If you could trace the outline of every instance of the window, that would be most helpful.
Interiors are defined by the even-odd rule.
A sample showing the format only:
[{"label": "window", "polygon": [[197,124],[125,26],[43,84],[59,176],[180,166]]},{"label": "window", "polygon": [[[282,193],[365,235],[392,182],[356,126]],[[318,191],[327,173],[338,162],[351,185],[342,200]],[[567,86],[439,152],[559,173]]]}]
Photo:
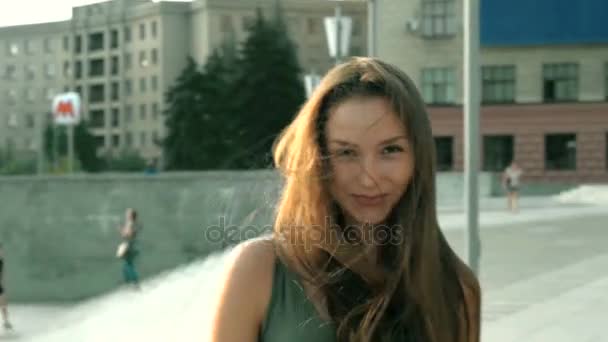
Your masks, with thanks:
[{"label": "window", "polygon": [[75,51],[77,54],[82,52],[82,36],[80,35],[76,35],[74,39],[75,39],[74,47]]},{"label": "window", "polygon": [[318,33],[318,28],[319,24],[316,18],[307,18],[306,24],[307,28],[307,33],[310,35],[314,35]]},{"label": "window", "polygon": [[65,52],[69,51],[69,45],[70,37],[68,36],[64,36],[63,39],[63,48]]},{"label": "window", "polygon": [[118,30],[114,29],[112,31],[111,29],[110,43],[110,47],[113,49],[117,48],[118,46],[119,39],[118,34]]},{"label": "window", "polygon": [[571,133],[564,133],[560,134],[549,134],[545,136],[545,170],[576,170],[576,135]]},{"label": "window", "polygon": [[133,108],[131,105],[127,105],[125,108],[125,122],[127,123],[131,123],[133,118]]},{"label": "window", "polygon": [[98,58],[100,59],[96,59],[90,60],[89,65],[89,77],[94,77],[103,76],[104,74],[104,59]]},{"label": "window", "polygon": [[52,42],[51,38],[47,38],[49,37],[45,38],[44,37],[43,44],[44,51],[45,53],[49,53],[53,52],[52,43]]},{"label": "window", "polygon": [[422,0],[422,35],[429,38],[444,37],[454,35],[456,32],[455,0]]},{"label": "window", "polygon": [[152,113],[152,117],[155,122],[158,118],[159,110],[158,105],[157,103],[153,103],[151,107]]},{"label": "window", "polygon": [[559,64],[543,64],[543,96],[545,102],[576,101],[578,98],[578,64],[574,63],[563,63]]},{"label": "window", "polygon": [[362,27],[361,20],[357,18],[353,18],[352,23],[352,36],[354,37],[358,37],[361,35]]},{"label": "window", "polygon": [[100,110],[91,110],[90,113],[90,124],[92,128],[104,128],[105,126],[105,113],[103,109],[98,109]]},{"label": "window", "polygon": [[148,66],[149,63],[147,59],[146,52],[147,51],[140,51],[139,56],[139,63],[141,67],[145,67]]},{"label": "window", "polygon": [[139,25],[139,36],[140,40],[145,40],[146,36],[146,32],[145,25],[146,24],[142,23],[140,24]]},{"label": "window", "polygon": [[25,68],[25,75],[27,80],[33,80],[35,79],[36,69],[34,65],[26,65]]},{"label": "window", "polygon": [[482,101],[485,103],[511,103],[515,102],[515,66],[484,66],[482,69]]},{"label": "window", "polygon": [[9,89],[7,92],[7,96],[8,104],[11,105],[15,105],[17,102],[17,91],[14,89]]},{"label": "window", "polygon": [[435,137],[436,155],[436,163],[438,171],[448,171],[453,169],[453,137],[450,136],[446,137]]},{"label": "window", "polygon": [[9,56],[17,56],[19,53],[19,47],[18,43],[10,43],[8,47],[8,52]]},{"label": "window", "polygon": [[88,51],[91,52],[102,50],[104,49],[104,36],[103,32],[99,32],[95,33],[89,34],[88,39]]},{"label": "window", "polygon": [[126,53],[124,57],[124,61],[125,69],[131,69],[132,65],[132,55],[130,53]]},{"label": "window", "polygon": [[115,128],[118,127],[119,127],[119,112],[118,108],[112,108],[111,126]]},{"label": "window", "polygon": [[117,147],[119,147],[120,142],[120,138],[118,134],[113,134],[112,137],[112,146],[116,148]]},{"label": "window", "polygon": [[47,79],[51,79],[54,78],[56,72],[55,68],[55,64],[51,63],[44,65],[44,72]]},{"label": "window", "polygon": [[52,100],[55,94],[55,90],[52,88],[46,88],[45,93],[45,98],[48,100]]},{"label": "window", "polygon": [[124,30],[124,41],[127,43],[131,41],[131,31],[130,27],[125,27]]},{"label": "window", "polygon": [[483,169],[486,171],[503,171],[510,163],[513,159],[514,155],[514,139],[512,135],[488,135],[483,137]]},{"label": "window", "polygon": [[36,51],[36,49],[34,41],[30,40],[25,40],[25,50],[27,54],[34,54]]},{"label": "window", "polygon": [[146,132],[140,132],[140,146],[146,146],[146,141],[147,139]]},{"label": "window", "polygon": [[28,87],[30,88],[26,88],[25,94],[27,101],[31,103],[35,101],[36,99],[36,91],[34,88]]},{"label": "window", "polygon": [[95,103],[104,102],[105,100],[105,92],[104,85],[100,84],[96,84],[98,85],[91,85],[89,88],[89,97],[90,103]]},{"label": "window", "polygon": [[222,15],[221,18],[221,26],[220,28],[222,33],[228,33],[233,31],[232,17],[229,15]]},{"label": "window", "polygon": [[255,21],[255,18],[252,16],[246,16],[242,17],[242,29],[243,31],[247,31],[251,29],[254,25]]},{"label": "window", "polygon": [[140,90],[140,93],[145,93],[147,87],[146,78],[141,77],[143,78],[140,78],[139,86]]},{"label": "window", "polygon": [[125,95],[126,96],[131,96],[132,94],[132,84],[131,80],[127,79],[124,84],[125,91],[124,89]]},{"label": "window", "polygon": [[430,104],[452,104],[455,100],[455,79],[454,70],[450,68],[428,68],[422,70],[422,88],[425,101]]},{"label": "window", "polygon": [[71,63],[68,61],[64,61],[63,72],[64,77],[66,77],[66,78],[71,76]]},{"label": "window", "polygon": [[154,20],[151,24],[151,36],[154,38],[158,37],[157,36],[157,30],[158,30],[157,26],[157,22],[155,21]]},{"label": "window", "polygon": [[140,120],[145,121],[147,117],[147,109],[145,104],[141,104],[140,107]]},{"label": "window", "polygon": [[26,124],[26,128],[34,128],[35,126],[35,124],[34,115],[30,113],[27,113],[25,119]]},{"label": "window", "polygon": [[130,147],[131,146],[132,146],[133,141],[132,137],[132,133],[130,132],[126,132],[125,135],[125,145]]},{"label": "window", "polygon": [[97,149],[104,148],[105,146],[105,137],[104,135],[94,136],[95,140],[95,144],[97,148]]},{"label": "window", "polygon": [[5,67],[4,78],[9,80],[13,80],[16,78],[16,74],[17,70],[15,66],[16,65],[6,65]]},{"label": "window", "polygon": [[158,77],[156,76],[152,76],[151,79],[151,87],[152,91],[157,91],[158,89]]},{"label": "window", "polygon": [[118,56],[112,56],[111,59],[111,74],[113,75],[117,75],[119,71],[119,60]]},{"label": "window", "polygon": [[111,87],[111,100],[113,101],[117,101],[119,98],[119,83],[117,82],[112,82]]},{"label": "window", "polygon": [[80,79],[82,76],[82,62],[80,61],[76,61],[75,64],[75,77],[76,79]]},{"label": "window", "polygon": [[16,113],[12,113],[8,115],[7,125],[8,127],[12,127],[14,128],[18,127],[18,120],[17,115]]},{"label": "window", "polygon": [[152,64],[156,65],[158,62],[158,50],[155,48],[151,50],[151,56]]}]

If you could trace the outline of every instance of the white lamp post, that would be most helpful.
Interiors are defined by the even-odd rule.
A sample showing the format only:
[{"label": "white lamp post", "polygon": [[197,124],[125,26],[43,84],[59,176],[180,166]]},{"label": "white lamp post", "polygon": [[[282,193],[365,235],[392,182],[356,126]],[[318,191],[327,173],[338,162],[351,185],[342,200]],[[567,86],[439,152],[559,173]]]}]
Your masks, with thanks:
[{"label": "white lamp post", "polygon": [[324,21],[327,38],[329,53],[331,57],[335,59],[335,63],[336,65],[340,63],[342,58],[349,55],[350,40],[352,29],[352,18],[343,16],[341,6],[339,2],[336,2],[335,13],[333,17],[325,17]]}]

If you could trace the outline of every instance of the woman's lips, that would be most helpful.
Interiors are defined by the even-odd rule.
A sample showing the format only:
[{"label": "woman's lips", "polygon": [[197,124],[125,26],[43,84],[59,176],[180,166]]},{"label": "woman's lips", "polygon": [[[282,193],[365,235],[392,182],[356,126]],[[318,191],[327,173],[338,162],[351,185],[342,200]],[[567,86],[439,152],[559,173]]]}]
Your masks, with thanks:
[{"label": "woman's lips", "polygon": [[354,200],[358,205],[367,207],[372,206],[377,206],[382,204],[386,196],[386,194],[376,195],[365,195],[353,194],[352,196]]}]

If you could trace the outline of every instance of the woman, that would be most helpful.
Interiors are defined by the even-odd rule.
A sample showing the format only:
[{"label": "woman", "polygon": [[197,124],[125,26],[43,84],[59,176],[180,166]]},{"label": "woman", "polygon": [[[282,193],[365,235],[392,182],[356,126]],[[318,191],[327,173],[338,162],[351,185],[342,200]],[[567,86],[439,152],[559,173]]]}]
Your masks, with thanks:
[{"label": "woman", "polygon": [[215,342],[248,341],[396,341],[475,342],[479,340],[480,308],[480,288],[475,276],[451,249],[438,226],[436,211],[434,145],[429,120],[420,95],[411,81],[401,70],[377,59],[357,58],[336,67],[327,74],[313,95],[278,139],[274,147],[274,161],[285,177],[285,186],[278,205],[273,238],[248,241],[236,247],[225,273],[214,305],[208,340]]},{"label": "woman", "polygon": [[2,249],[2,245],[0,243],[0,308],[2,315],[3,323],[3,327],[8,330],[12,329],[12,326],[9,320],[9,317],[7,305],[7,301],[4,286],[4,261]]},{"label": "woman", "polygon": [[504,171],[502,179],[503,187],[507,193],[508,208],[512,212],[518,212],[518,199],[519,195],[520,179],[524,171],[517,165],[515,161],[512,161],[510,165]]},{"label": "woman", "polygon": [[120,232],[123,240],[117,251],[117,256],[123,260],[123,276],[125,283],[132,284],[135,288],[139,289],[139,277],[135,265],[135,260],[138,254],[137,243],[137,237],[140,231],[140,227],[137,221],[137,212],[131,208],[127,208],[125,216],[125,223]]}]

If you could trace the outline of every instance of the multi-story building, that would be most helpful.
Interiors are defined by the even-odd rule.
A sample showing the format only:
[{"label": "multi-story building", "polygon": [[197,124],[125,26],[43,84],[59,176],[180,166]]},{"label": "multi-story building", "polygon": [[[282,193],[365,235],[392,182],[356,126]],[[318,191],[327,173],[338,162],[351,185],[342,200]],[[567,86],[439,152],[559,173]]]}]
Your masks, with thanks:
[{"label": "multi-story building", "polygon": [[[163,116],[165,93],[186,64],[189,55],[202,65],[213,50],[229,38],[238,46],[246,39],[248,26],[253,22],[258,7],[268,19],[276,13],[277,6],[281,8],[290,34],[297,48],[298,57],[304,71],[322,73],[334,64],[328,53],[323,21],[324,17],[333,15],[334,3],[322,0],[200,0],[190,2],[153,2],[149,0],[113,0],[74,8],[71,20],[61,22],[0,28],[0,115],[0,146],[20,151],[37,149],[44,117],[51,109],[51,99],[56,94],[65,91],[76,91],[82,96],[84,118],[88,121],[97,140],[100,153],[117,152],[123,149],[136,149],[145,158],[158,158],[161,154],[160,141],[165,133]],[[366,50],[366,5],[356,1],[341,3],[344,14],[353,17],[351,55],[363,55]]]},{"label": "multi-story building", "polygon": [[[481,4],[481,60],[482,64],[481,166],[486,171],[500,171],[514,158],[524,168],[529,179],[535,181],[608,181],[608,29],[605,24],[608,2],[601,0],[578,2],[563,0],[518,0],[514,1],[484,0]],[[403,68],[419,86],[428,105],[438,150],[438,164],[442,170],[461,170],[463,166],[463,15],[463,0],[427,0],[405,1],[377,0],[378,22],[378,56]]]}]

